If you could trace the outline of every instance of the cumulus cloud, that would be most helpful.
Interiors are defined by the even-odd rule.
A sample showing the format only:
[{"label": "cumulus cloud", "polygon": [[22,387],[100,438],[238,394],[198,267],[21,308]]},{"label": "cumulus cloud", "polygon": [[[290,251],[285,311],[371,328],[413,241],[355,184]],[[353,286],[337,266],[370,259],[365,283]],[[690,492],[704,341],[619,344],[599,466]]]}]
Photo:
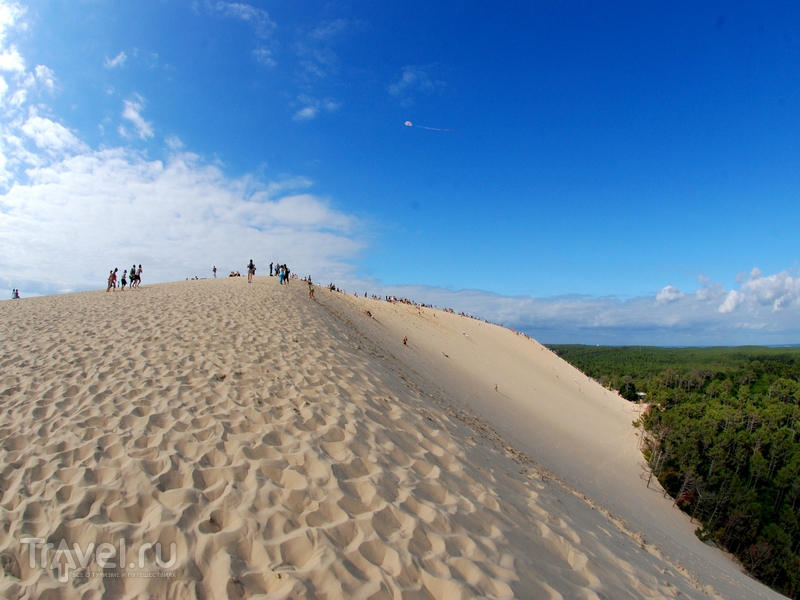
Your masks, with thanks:
[{"label": "cumulus cloud", "polygon": [[16,48],[12,47],[0,53],[0,71],[7,72],[25,72],[25,61],[19,53]]},{"label": "cumulus cloud", "polygon": [[[137,100],[125,100],[122,117],[132,123],[139,138],[144,140],[150,138],[154,135],[151,122],[147,122],[141,115],[143,105],[140,98]],[[125,137],[131,137],[124,126],[120,126],[119,133]]]},{"label": "cumulus cloud", "polygon": [[676,287],[671,285],[666,285],[656,296],[656,304],[661,304],[673,302],[682,298],[686,295]]},{"label": "cumulus cloud", "polygon": [[[24,287],[41,293],[101,287],[106,269],[135,262],[147,265],[152,281],[207,275],[212,264],[223,270],[241,270],[249,257],[263,264],[277,259],[289,261],[297,272],[343,277],[350,270],[341,259],[353,259],[363,246],[354,236],[359,228],[357,220],[332,208],[327,200],[310,194],[297,194],[263,185],[253,193],[254,181],[229,179],[216,167],[204,164],[197,156],[185,152],[175,153],[168,162],[148,160],[134,151],[120,148],[96,151],[87,150],[30,171],[30,181],[25,184],[15,184],[0,200],[0,267],[0,287]],[[278,190],[285,195],[271,197]]]},{"label": "cumulus cloud", "polygon": [[781,310],[800,306],[800,279],[791,275],[787,270],[779,273],[764,277],[760,269],[754,268],[751,272],[751,279],[742,284],[739,292],[733,297],[730,293],[721,307],[719,312],[731,312],[744,303],[749,311],[756,311],[762,308],[768,308],[776,312]]},{"label": "cumulus cloud", "polygon": [[546,343],[689,345],[719,345],[797,343],[800,338],[800,279],[787,271],[767,276],[759,276],[741,284],[738,289],[728,290],[704,277],[695,293],[682,292],[674,286],[667,286],[654,296],[622,300],[614,297],[568,296],[550,298],[510,297],[479,290],[454,290],[424,286],[371,286],[377,293],[392,294],[468,313],[530,334]]},{"label": "cumulus cloud", "polygon": [[20,129],[35,145],[39,149],[50,155],[60,156],[73,151],[86,151],[86,146],[68,128],[47,118],[40,117],[34,113],[21,125]]},{"label": "cumulus cloud", "polygon": [[718,312],[723,313],[729,313],[736,309],[741,304],[745,301],[745,295],[735,290],[732,290],[727,293],[723,302],[718,308]]},{"label": "cumulus cloud", "polygon": [[123,66],[127,59],[127,54],[122,50],[117,56],[112,59],[106,58],[104,62],[105,67],[110,69]]}]

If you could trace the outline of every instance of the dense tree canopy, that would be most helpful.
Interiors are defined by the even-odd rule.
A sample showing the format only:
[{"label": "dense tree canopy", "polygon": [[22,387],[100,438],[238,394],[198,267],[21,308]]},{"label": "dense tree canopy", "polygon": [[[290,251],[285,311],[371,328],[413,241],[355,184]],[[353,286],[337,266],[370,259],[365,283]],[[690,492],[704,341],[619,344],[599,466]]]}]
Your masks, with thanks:
[{"label": "dense tree canopy", "polygon": [[637,425],[645,428],[648,443],[644,453],[655,475],[680,507],[700,522],[697,534],[701,539],[714,541],[734,554],[754,577],[796,600],[800,600],[800,435],[800,348],[707,348],[597,347],[571,346],[550,346],[560,356],[590,376],[631,400],[639,399],[650,405]]}]

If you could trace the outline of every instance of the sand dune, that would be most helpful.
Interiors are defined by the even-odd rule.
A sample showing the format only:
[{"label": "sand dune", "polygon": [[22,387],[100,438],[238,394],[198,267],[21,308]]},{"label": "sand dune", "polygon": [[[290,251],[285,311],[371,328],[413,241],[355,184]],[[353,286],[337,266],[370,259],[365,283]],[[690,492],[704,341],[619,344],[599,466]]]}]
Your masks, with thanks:
[{"label": "sand dune", "polygon": [[[579,374],[537,343],[503,329],[450,314],[317,291],[318,301],[310,300],[301,281],[281,288],[274,278],[259,277],[250,285],[240,278],[146,286],[126,293],[94,292],[0,303],[0,596],[11,598],[508,598],[779,598],[743,574],[725,556],[694,538],[689,520],[643,481],[630,405]],[[122,538],[127,552],[123,565],[101,565],[96,546],[111,543],[118,563]],[[162,545],[161,566],[146,544]],[[62,540],[73,553],[55,553]]]}]

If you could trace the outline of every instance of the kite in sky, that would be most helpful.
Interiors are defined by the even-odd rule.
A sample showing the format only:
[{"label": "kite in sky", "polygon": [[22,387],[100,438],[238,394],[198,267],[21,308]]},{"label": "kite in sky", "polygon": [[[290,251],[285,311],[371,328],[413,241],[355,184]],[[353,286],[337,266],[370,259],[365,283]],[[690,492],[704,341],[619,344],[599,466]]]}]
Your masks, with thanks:
[{"label": "kite in sky", "polygon": [[427,127],[425,126],[413,125],[413,123],[409,121],[405,121],[405,126],[410,127],[415,127],[424,129],[428,130],[437,131],[452,132],[455,131],[451,129],[437,128]]}]

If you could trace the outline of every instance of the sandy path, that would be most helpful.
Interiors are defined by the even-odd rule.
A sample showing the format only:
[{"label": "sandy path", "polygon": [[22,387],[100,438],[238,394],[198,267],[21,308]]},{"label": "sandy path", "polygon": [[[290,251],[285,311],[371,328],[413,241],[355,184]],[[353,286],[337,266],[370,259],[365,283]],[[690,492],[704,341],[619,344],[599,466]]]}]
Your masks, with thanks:
[{"label": "sandy path", "polygon": [[[557,360],[531,342],[495,327],[496,347],[477,349],[457,344],[484,341],[461,335],[459,318],[439,312],[436,317],[399,307],[320,291],[314,303],[298,281],[282,289],[274,278],[258,277],[251,286],[240,278],[146,286],[132,293],[95,292],[0,303],[0,596],[11,598],[536,598],[703,598],[706,582],[619,527],[619,522],[550,477],[494,432],[489,420],[508,411],[478,388],[497,360],[514,377],[525,378],[530,362]],[[45,565],[32,566],[23,537],[36,537],[69,548],[125,541],[129,558],[144,552],[145,565],[103,567],[92,557],[62,584],[50,550]],[[161,543],[168,568],[157,565],[145,543]],[[542,354],[519,361],[515,346],[519,341]],[[539,450],[539,431],[530,429],[531,456]],[[626,462],[610,461],[605,469],[624,472]],[[435,361],[439,345],[448,346],[450,357]],[[513,400],[517,393],[502,382],[500,391]],[[364,308],[377,308],[375,320],[364,315]],[[63,568],[75,555],[57,556]],[[398,334],[409,335],[410,346],[403,346]],[[164,577],[135,577],[142,572]]]}]

